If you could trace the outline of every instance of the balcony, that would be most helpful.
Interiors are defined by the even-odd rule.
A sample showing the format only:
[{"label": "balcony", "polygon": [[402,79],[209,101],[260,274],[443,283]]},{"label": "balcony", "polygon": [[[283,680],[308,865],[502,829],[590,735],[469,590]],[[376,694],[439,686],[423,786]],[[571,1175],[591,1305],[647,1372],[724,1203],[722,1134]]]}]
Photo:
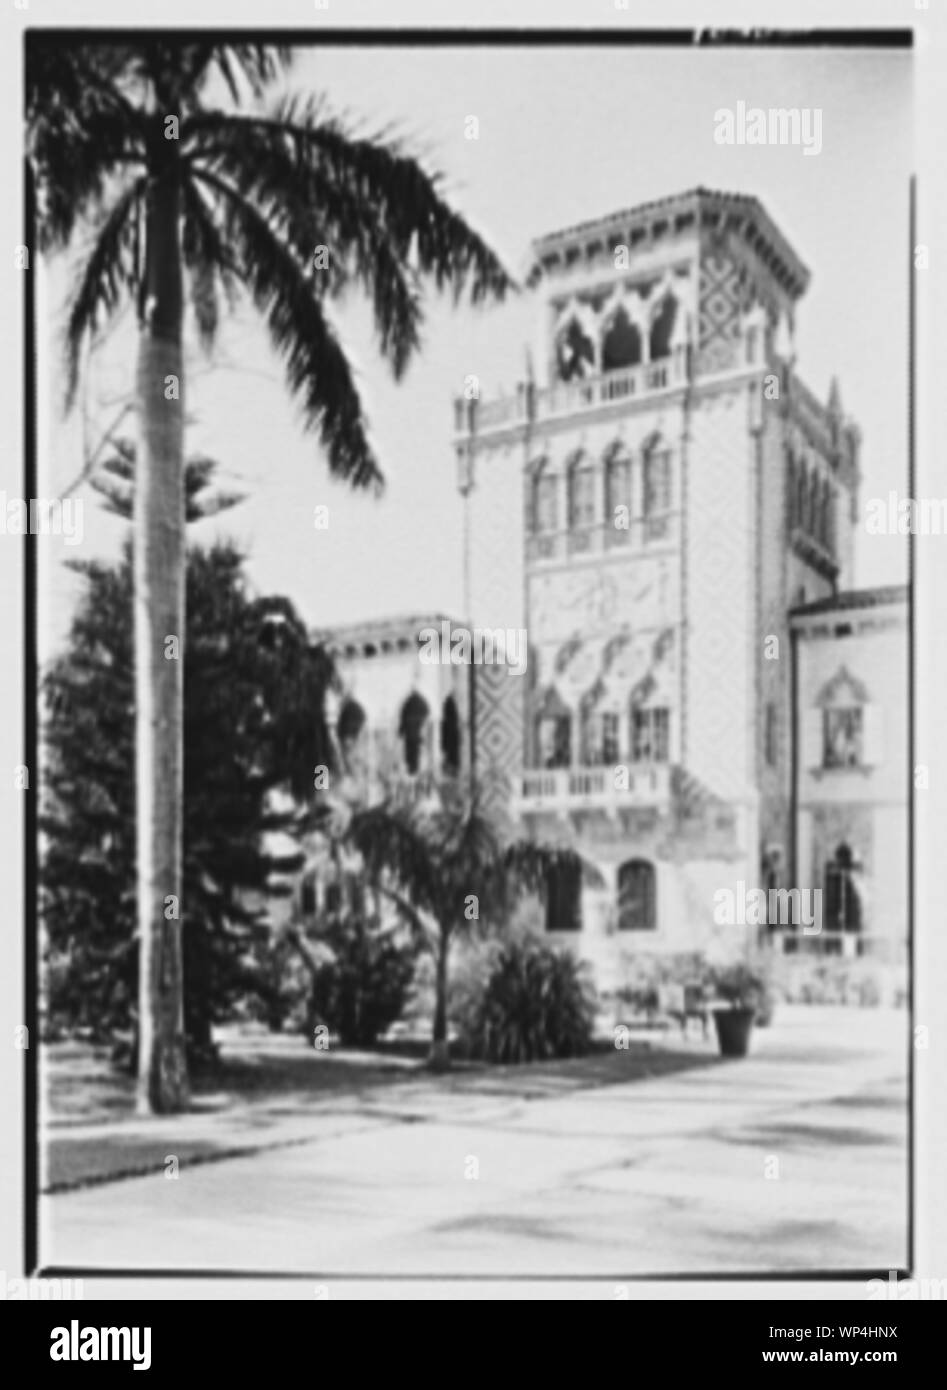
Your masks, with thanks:
[{"label": "balcony", "polygon": [[[516,428],[530,421],[546,421],[631,400],[647,397],[683,387],[688,380],[685,349],[678,349],[669,358],[604,373],[598,376],[538,388],[521,385],[516,394],[491,401],[478,401],[473,415],[477,434]],[[465,433],[464,402],[458,401],[456,416],[456,432]]]},{"label": "balcony", "polygon": [[881,932],[843,931],[828,928],[808,935],[803,928],[793,929],[779,927],[771,933],[783,955],[794,957],[826,958],[831,957],[848,960],[865,959],[884,965],[904,964],[906,958],[906,934],[903,929],[897,934]]},{"label": "balcony", "polygon": [[588,810],[602,810],[615,815],[623,809],[668,806],[671,798],[670,767],[665,764],[627,765],[627,786],[616,787],[616,765],[605,766],[527,770],[521,777],[521,791],[514,808],[521,814],[548,812],[559,814]]}]

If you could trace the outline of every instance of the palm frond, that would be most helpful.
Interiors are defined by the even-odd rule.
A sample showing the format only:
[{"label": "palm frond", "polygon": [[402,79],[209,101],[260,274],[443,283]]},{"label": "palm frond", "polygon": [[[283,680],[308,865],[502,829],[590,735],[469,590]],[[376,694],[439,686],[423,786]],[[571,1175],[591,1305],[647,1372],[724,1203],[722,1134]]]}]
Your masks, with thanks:
[{"label": "palm frond", "polygon": [[427,170],[399,139],[383,135],[359,137],[347,130],[339,118],[328,115],[324,104],[317,99],[288,96],[277,103],[273,120],[294,137],[313,163],[317,158],[339,185],[343,184],[375,208],[401,258],[412,258],[419,273],[432,278],[439,289],[450,286],[458,296],[467,290],[473,303],[490,296],[501,298],[515,287],[513,280],[495,253],[443,197],[443,175]]},{"label": "palm frond", "polygon": [[248,197],[281,216],[287,235],[302,256],[311,257],[316,245],[326,245],[331,255],[325,282],[330,293],[337,293],[355,279],[372,300],[380,348],[399,379],[420,344],[422,275],[431,277],[439,289],[449,285],[458,296],[468,284],[474,301],[491,292],[500,296],[513,284],[493,253],[440,196],[438,176],[427,174],[418,162],[395,145],[351,138],[315,99],[303,105],[291,101],[281,104],[274,119],[203,111],[189,121],[182,132],[184,156],[219,173]]},{"label": "palm frond", "polygon": [[383,804],[354,813],[350,820],[345,837],[348,844],[360,853],[370,878],[380,878],[387,874],[399,885],[413,904],[423,910],[438,910],[437,879],[438,867],[433,857],[430,841],[412,817],[400,814]]},{"label": "palm frond", "polygon": [[420,277],[398,252],[377,209],[343,181],[339,183],[324,160],[309,160],[297,137],[276,124],[222,113],[204,113],[185,126],[185,155],[223,176],[252,201],[278,212],[300,257],[309,260],[317,246],[327,246],[331,257],[324,277],[328,293],[339,293],[355,280],[371,298],[380,349],[399,380],[420,344],[422,315]]},{"label": "palm frond", "polygon": [[382,477],[368,436],[362,402],[353,378],[350,363],[324,311],[318,288],[278,226],[241,195],[240,191],[209,170],[194,170],[192,175],[217,197],[224,222],[224,238],[232,248],[241,278],[266,321],[274,347],[283,356],[289,390],[302,400],[306,428],[317,429],[327,454],[330,471],[357,486],[380,485]]},{"label": "palm frond", "polygon": [[65,330],[67,371],[66,403],[72,406],[78,382],[82,350],[86,337],[96,329],[100,312],[113,313],[123,294],[132,292],[137,280],[136,250],[134,224],[139,202],[145,193],[146,179],[140,176],[117,200],[106,217],[79,277],[79,282],[70,307]]},{"label": "palm frond", "polygon": [[[203,346],[212,347],[216,334],[218,305],[217,284],[222,286],[230,309],[234,309],[239,293],[239,273],[232,251],[224,238],[213,208],[193,180],[186,179],[182,189],[182,249],[185,265],[190,272],[193,292],[192,301]],[[207,297],[209,305],[200,304],[199,297],[201,293]]]},{"label": "palm frond", "polygon": [[36,183],[38,236],[41,250],[66,245],[78,224],[102,202],[110,180],[145,160],[142,115],[124,96],[116,82],[116,66],[125,60],[111,55],[107,47],[45,43],[34,34],[29,36],[26,48],[26,146]]},{"label": "palm frond", "polygon": [[293,55],[290,47],[283,45],[238,44],[214,46],[209,60],[217,69],[226,82],[232,98],[236,104],[241,99],[236,81],[236,72],[240,73],[248,84],[254,96],[260,98],[269,84],[291,65]]}]

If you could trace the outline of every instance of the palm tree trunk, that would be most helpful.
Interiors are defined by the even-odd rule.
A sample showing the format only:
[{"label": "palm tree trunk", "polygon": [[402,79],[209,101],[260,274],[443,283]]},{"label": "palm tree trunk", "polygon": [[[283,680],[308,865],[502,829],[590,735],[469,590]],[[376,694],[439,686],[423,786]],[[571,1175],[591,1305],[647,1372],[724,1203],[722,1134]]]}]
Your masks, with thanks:
[{"label": "palm tree trunk", "polygon": [[189,1096],[184,1042],[181,901],[183,765],[184,509],[183,467],[182,330],[183,307],[178,185],[173,148],[169,150],[149,189],[146,234],[147,263],[144,278],[136,390],[139,430],[134,510],[135,647],[138,913],[140,958],[138,1107],[145,1113],[167,1113],[185,1108]]},{"label": "palm tree trunk", "polygon": [[435,996],[435,1006],[432,1041],[429,1059],[432,1069],[445,1070],[450,1065],[447,1019],[447,1003],[449,932],[441,925],[438,935],[436,957]]}]

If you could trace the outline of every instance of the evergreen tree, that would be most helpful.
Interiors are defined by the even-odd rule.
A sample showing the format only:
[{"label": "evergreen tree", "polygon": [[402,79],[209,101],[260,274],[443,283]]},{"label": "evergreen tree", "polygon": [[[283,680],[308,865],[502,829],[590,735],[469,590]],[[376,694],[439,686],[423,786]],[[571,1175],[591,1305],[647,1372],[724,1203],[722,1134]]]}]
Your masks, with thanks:
[{"label": "evergreen tree", "polygon": [[[292,828],[295,812],[272,813],[273,790],[290,785],[299,799],[312,787],[312,767],[331,760],[321,709],[332,666],[322,651],[311,647],[305,627],[287,599],[252,597],[244,580],[242,556],[229,544],[188,551],[184,723],[184,850],[181,900],[164,904],[170,920],[180,920],[186,973],[184,1010],[187,1044],[195,1062],[207,1058],[213,1022],[226,1018],[240,999],[268,988],[265,969],[269,945],[266,904],[267,878],[278,868],[294,867],[267,854],[265,831]],[[131,547],[127,546],[120,565],[75,561],[88,586],[74,618],[66,650],[51,666],[45,678],[42,911],[47,953],[47,1002],[52,1021],[91,1028],[99,1037],[130,1026],[136,1019],[137,968],[134,806],[134,672]]]}]

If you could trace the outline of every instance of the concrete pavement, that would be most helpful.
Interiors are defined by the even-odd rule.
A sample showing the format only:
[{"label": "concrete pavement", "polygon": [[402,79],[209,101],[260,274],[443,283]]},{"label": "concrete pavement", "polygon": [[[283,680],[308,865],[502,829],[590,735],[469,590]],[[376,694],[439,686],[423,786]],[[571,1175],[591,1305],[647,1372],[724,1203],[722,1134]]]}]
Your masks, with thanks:
[{"label": "concrete pavement", "polygon": [[[266,1150],[194,1166],[182,1161],[177,1180],[153,1174],[42,1198],[41,1249],[43,1265],[146,1269],[280,1271],[312,1274],[594,1275],[892,1269],[906,1263],[908,1019],[903,1011],[782,1007],[772,1029],[756,1031],[752,1057],[653,1079],[523,1098],[506,1087],[466,1087],[431,1079],[290,1115],[268,1135]],[[195,1116],[179,1122],[182,1137]]]}]

